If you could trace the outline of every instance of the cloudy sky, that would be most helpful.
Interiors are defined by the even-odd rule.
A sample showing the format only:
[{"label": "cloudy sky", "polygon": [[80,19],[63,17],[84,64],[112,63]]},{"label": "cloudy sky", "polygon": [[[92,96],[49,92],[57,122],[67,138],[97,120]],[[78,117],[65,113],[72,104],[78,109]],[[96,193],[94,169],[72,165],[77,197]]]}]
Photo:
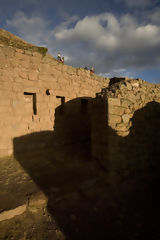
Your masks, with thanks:
[{"label": "cloudy sky", "polygon": [[33,44],[47,47],[50,54],[56,57],[59,51],[65,58],[65,63],[77,67],[89,67],[94,66],[96,73],[107,77],[120,76],[139,77],[149,82],[160,83],[160,0],[25,0],[0,0],[0,27],[5,29],[19,36],[25,40]]}]

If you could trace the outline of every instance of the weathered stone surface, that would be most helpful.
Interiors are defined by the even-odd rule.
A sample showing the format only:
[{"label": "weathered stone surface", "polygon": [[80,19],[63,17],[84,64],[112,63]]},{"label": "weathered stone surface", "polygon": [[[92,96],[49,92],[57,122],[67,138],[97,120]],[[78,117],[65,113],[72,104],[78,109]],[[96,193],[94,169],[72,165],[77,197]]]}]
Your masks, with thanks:
[{"label": "weathered stone surface", "polygon": [[145,95],[141,94],[143,95],[140,96],[142,101],[145,101]]},{"label": "weathered stone surface", "polygon": [[28,79],[28,75],[27,72],[19,72],[19,77],[23,78],[24,79]]},{"label": "weathered stone surface", "polygon": [[48,202],[47,198],[42,192],[38,192],[38,193],[31,195],[29,199],[28,206],[29,211],[33,212],[37,212],[38,210],[43,208],[47,206],[47,202]]},{"label": "weathered stone surface", "polygon": [[20,215],[26,211],[26,209],[27,205],[23,205],[21,206],[20,206],[14,209],[6,211],[0,213],[0,222],[6,220],[10,219],[18,215]]},{"label": "weathered stone surface", "polygon": [[135,110],[139,109],[140,105],[139,102],[135,102],[137,103],[134,103],[134,106]]},{"label": "weathered stone surface", "polygon": [[108,98],[108,105],[110,106],[111,105],[116,106],[120,106],[120,99],[118,98]]},{"label": "weathered stone surface", "polygon": [[128,129],[128,125],[127,125],[124,123],[119,123],[118,125],[117,123],[116,130],[118,131],[122,131],[126,132]]},{"label": "weathered stone surface", "polygon": [[132,102],[130,100],[126,99],[122,99],[121,102],[121,106],[127,108],[129,108],[132,104]]},{"label": "weathered stone surface", "polygon": [[[0,34],[4,35],[0,40],[1,45],[0,52],[1,63],[0,66],[0,88],[3,92],[0,95],[1,100],[0,103],[0,108],[1,116],[8,113],[9,116],[14,116],[12,122],[3,117],[1,122],[6,124],[10,130],[10,133],[4,128],[1,134],[8,134],[8,140],[14,136],[18,136],[21,134],[27,134],[30,132],[34,132],[44,130],[53,128],[54,122],[54,113],[56,108],[61,105],[61,98],[59,98],[58,104],[56,96],[72,100],[73,98],[84,97],[95,97],[96,92],[100,92],[102,87],[107,87],[109,83],[109,79],[103,78],[99,76],[91,76],[89,71],[85,71],[83,68],[79,69],[74,68],[61,63],[47,53],[42,52],[43,49],[32,45],[9,33],[4,30],[0,30]],[[21,115],[21,125],[16,124],[14,119],[18,119]],[[4,153],[4,144],[6,143],[0,142],[3,146],[2,152]],[[40,121],[36,120],[34,116],[35,114]],[[54,99],[50,97],[54,95]],[[5,152],[8,146],[6,145]]]},{"label": "weathered stone surface", "polygon": [[128,101],[129,99],[131,102],[135,102],[136,101],[136,97],[134,93],[132,92],[131,91],[128,95],[127,99],[128,97]]},{"label": "weathered stone surface", "polygon": [[37,71],[33,71],[35,72],[30,72],[28,75],[29,80],[36,81],[38,79],[38,75]]},{"label": "weathered stone surface", "polygon": [[[55,111],[63,104],[76,98],[95,98],[96,93],[101,92],[101,89],[108,87],[110,79],[94,75],[90,75],[90,71],[87,71],[82,68],[77,69],[58,62],[58,61],[48,54],[41,53],[38,47],[29,44],[13,35],[1,30],[0,33],[4,36],[6,42],[1,41],[0,54],[1,61],[0,62],[0,97],[1,127],[1,134],[6,135],[9,143],[16,136],[24,135],[33,132],[48,130],[54,127]],[[114,130],[123,131],[123,124],[127,124],[135,111],[145,106],[148,102],[155,101],[159,101],[160,96],[159,93],[160,86],[147,83],[144,81],[121,77],[118,81],[120,88],[116,87],[108,88],[108,94],[101,93],[99,96],[104,99],[103,114],[101,110],[97,113],[99,118],[105,113],[105,122],[103,126],[108,123]],[[2,139],[1,144],[0,153],[6,151],[11,151],[11,144],[8,145],[6,140]],[[92,108],[92,103],[88,103],[89,109]],[[14,44],[9,45],[12,38]],[[80,103],[77,109],[82,109]],[[102,108],[101,104],[96,108]],[[15,41],[19,44],[15,46]],[[91,116],[91,125],[93,120]],[[122,124],[116,126],[116,124]]]},{"label": "weathered stone surface", "polygon": [[123,116],[122,114],[122,119],[124,123],[128,123],[130,119],[130,115],[128,114],[124,114]]},{"label": "weathered stone surface", "polygon": [[130,132],[128,131],[123,131],[119,130],[115,132],[118,134],[116,135],[123,137],[127,137],[128,136]]},{"label": "weathered stone surface", "polygon": [[118,106],[109,105],[108,108],[108,114],[112,114],[121,116],[125,111],[125,108]]},{"label": "weathered stone surface", "polygon": [[126,82],[126,85],[128,90],[132,90],[132,85],[128,82]]},{"label": "weathered stone surface", "polygon": [[120,116],[116,115],[112,115],[111,113],[108,117],[108,121],[109,125],[120,123],[122,120],[122,119]]}]

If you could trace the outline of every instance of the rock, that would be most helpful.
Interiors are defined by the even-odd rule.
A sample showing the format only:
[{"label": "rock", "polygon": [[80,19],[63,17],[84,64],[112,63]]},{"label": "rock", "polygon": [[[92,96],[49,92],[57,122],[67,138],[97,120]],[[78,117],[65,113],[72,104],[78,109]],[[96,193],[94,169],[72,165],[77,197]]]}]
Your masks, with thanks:
[{"label": "rock", "polygon": [[145,95],[141,95],[140,97],[143,102],[145,99]]},{"label": "rock", "polygon": [[128,114],[124,114],[122,117],[122,119],[124,123],[128,123],[130,119],[130,116]]},{"label": "rock", "polygon": [[23,214],[26,210],[27,205],[26,204],[21,206],[20,206],[14,209],[6,211],[0,213],[0,221],[2,221],[10,219],[18,215],[19,215]]},{"label": "rock", "polygon": [[108,109],[108,113],[111,114],[120,115],[120,116],[124,113],[125,109],[125,108],[118,106],[114,106],[110,105],[112,106],[109,105]]},{"label": "rock", "polygon": [[137,101],[134,105],[135,110],[139,109],[139,103]]},{"label": "rock", "polygon": [[40,193],[37,193],[33,195],[29,198],[28,205],[28,210],[34,213],[35,212],[39,211],[38,210],[43,208],[47,206],[47,202],[48,202],[47,198],[42,192],[38,192]]},{"label": "rock", "polygon": [[122,90],[127,86],[125,84],[121,84],[120,86],[120,90]]},{"label": "rock", "polygon": [[128,130],[128,125],[127,125],[124,123],[119,123],[121,124],[117,124],[116,129],[118,131],[124,131],[124,132]]},{"label": "rock", "polygon": [[128,90],[132,90],[132,85],[130,83],[126,82],[126,85]]},{"label": "rock", "polygon": [[108,98],[108,105],[120,106],[120,99],[118,98]]},{"label": "rock", "polygon": [[122,120],[121,116],[114,115],[110,114],[108,120],[109,125],[111,126],[121,122]]},{"label": "rock", "polygon": [[132,102],[126,99],[123,99],[122,102],[121,106],[126,108],[130,108],[129,107],[132,103]]},{"label": "rock", "polygon": [[131,102],[135,102],[136,101],[136,97],[134,93],[130,92],[128,95],[127,99],[128,97],[128,101],[129,99]]}]

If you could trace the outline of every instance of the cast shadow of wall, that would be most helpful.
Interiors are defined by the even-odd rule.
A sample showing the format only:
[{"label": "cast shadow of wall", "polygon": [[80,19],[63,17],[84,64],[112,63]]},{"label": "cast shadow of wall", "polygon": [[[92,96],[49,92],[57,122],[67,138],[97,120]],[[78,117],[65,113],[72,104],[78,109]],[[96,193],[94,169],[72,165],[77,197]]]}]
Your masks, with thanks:
[{"label": "cast shadow of wall", "polygon": [[[160,109],[160,105],[154,102],[150,103],[145,107],[134,114],[132,127],[129,135],[124,138],[118,136],[107,124],[108,112],[107,107],[101,99],[83,99],[77,98],[58,107],[55,112],[55,118],[54,131],[47,131],[30,134],[14,139],[14,154],[16,159],[29,174],[35,182],[48,197],[48,209],[68,240],[110,239],[158,239],[159,229],[159,209],[158,202],[160,198],[158,191],[159,183],[159,175],[155,173],[155,169],[158,169],[158,163],[160,152],[159,148],[160,130],[159,125]],[[105,149],[105,156],[102,162],[96,160],[91,157],[91,138],[93,129],[99,139],[100,144],[107,148],[112,145],[113,149],[112,148],[109,154],[114,153],[113,163],[107,155],[107,151]],[[116,183],[112,184],[109,180],[110,171],[114,171],[116,177],[118,176]],[[108,144],[108,139],[114,139],[114,144]],[[115,145],[117,152],[115,156],[114,149]],[[112,136],[112,138],[105,137]]]}]

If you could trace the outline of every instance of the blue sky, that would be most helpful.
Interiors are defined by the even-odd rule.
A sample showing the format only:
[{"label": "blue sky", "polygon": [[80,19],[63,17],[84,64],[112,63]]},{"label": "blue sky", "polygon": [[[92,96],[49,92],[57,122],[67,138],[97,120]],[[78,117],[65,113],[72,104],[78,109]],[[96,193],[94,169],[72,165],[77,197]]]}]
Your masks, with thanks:
[{"label": "blue sky", "polygon": [[120,76],[139,77],[147,81],[155,83],[160,83],[160,0],[78,0],[21,0],[0,0],[0,27],[5,29],[19,36],[29,42],[36,45],[48,47],[49,53],[55,57],[59,51],[65,58],[65,63],[77,67],[89,67],[94,66],[96,73],[107,77]]}]

